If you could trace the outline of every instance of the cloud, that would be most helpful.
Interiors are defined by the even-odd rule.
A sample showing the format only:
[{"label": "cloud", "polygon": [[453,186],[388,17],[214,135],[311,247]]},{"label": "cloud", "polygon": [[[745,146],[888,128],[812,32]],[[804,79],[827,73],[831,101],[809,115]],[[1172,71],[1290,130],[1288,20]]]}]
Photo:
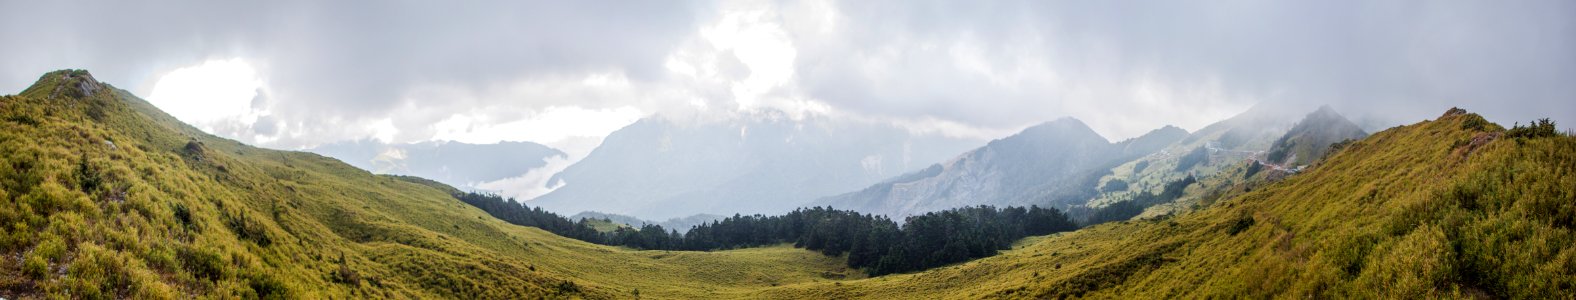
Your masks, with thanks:
[{"label": "cloud", "polygon": [[[263,84],[249,108],[267,115],[213,127],[216,132],[266,146],[290,148],[375,136],[400,143],[435,139],[540,140],[609,131],[635,115],[694,121],[729,119],[744,111],[777,110],[792,116],[820,115],[903,124],[918,132],[943,132],[956,135],[994,135],[1064,116],[1078,117],[1112,140],[1130,137],[1170,123],[1193,130],[1262,102],[1325,103],[1368,123],[1395,124],[1432,117],[1447,106],[1461,106],[1506,123],[1545,116],[1576,123],[1576,30],[1576,2],[1535,0],[1502,2],[1432,1],[1369,2],[1349,1],[1077,2],[1035,1],[693,1],[671,2],[533,1],[348,3],[309,1],[219,2],[23,1],[0,4],[0,37],[19,42],[0,48],[0,89],[17,91],[47,70],[85,67],[104,80],[146,95],[162,75],[209,61],[242,60],[254,67]],[[600,121],[593,124],[558,122],[580,116]],[[597,130],[555,134],[567,126]]]},{"label": "cloud", "polygon": [[989,127],[1014,126],[1068,114],[1085,120],[1110,138],[1132,136],[1167,123],[1194,129],[1259,102],[1326,102],[1348,112],[1377,113],[1399,122],[1431,117],[1447,106],[1462,105],[1502,117],[1525,118],[1563,111],[1557,118],[1574,119],[1576,86],[1564,83],[1576,77],[1576,29],[1571,18],[1576,5],[1559,1],[1516,1],[1514,5],[1443,1],[1415,2],[1288,2],[1226,1],[1205,3],[996,1],[988,4],[960,1],[849,1],[833,3],[807,2],[785,4],[785,20],[798,48],[797,75],[809,97],[826,101],[833,106],[866,114],[921,115]]},{"label": "cloud", "polygon": [[[174,69],[198,64],[210,59],[241,59],[253,63],[270,88],[271,112],[297,134],[276,145],[289,148],[361,134],[402,110],[450,112],[477,106],[479,102],[423,99],[406,95],[435,86],[472,90],[494,89],[524,80],[580,76],[590,73],[615,73],[640,81],[660,80],[666,73],[661,62],[678,43],[687,40],[708,9],[704,2],[500,1],[461,3],[398,1],[367,5],[346,2],[282,1],[265,3],[189,1],[131,3],[114,1],[8,2],[0,12],[0,34],[28,45],[0,50],[3,86],[18,90],[46,71],[61,68],[89,68],[106,81],[121,84],[145,96],[152,82]],[[488,102],[531,102],[539,99],[484,99]],[[349,125],[356,130],[318,129],[331,125]]]}]

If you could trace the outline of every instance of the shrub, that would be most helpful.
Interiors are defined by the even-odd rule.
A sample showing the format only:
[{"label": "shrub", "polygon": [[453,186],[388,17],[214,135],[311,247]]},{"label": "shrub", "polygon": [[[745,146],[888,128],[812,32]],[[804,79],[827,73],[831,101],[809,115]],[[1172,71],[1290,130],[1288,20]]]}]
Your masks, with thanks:
[{"label": "shrub", "polygon": [[1543,118],[1529,123],[1527,126],[1521,126],[1519,123],[1506,132],[1506,136],[1512,138],[1533,138],[1554,137],[1560,135],[1554,122],[1547,118]]},{"label": "shrub", "polygon": [[180,222],[182,226],[188,229],[192,229],[194,225],[191,215],[191,211],[184,204],[178,203],[173,204],[173,215],[176,220]]},{"label": "shrub", "polygon": [[177,255],[185,270],[198,279],[217,280],[223,278],[226,270],[226,265],[222,257],[218,254],[206,250],[190,247],[182,247],[177,251]]},{"label": "shrub", "polygon": [[33,278],[39,280],[43,279],[50,273],[47,261],[43,256],[31,254],[26,256],[23,267],[24,273]]},{"label": "shrub", "polygon": [[248,296],[255,296],[256,299],[287,299],[291,298],[289,291],[283,283],[274,277],[265,275],[252,275],[247,286],[256,294]]},{"label": "shrub", "polygon": [[251,241],[260,246],[266,247],[271,245],[271,239],[263,225],[257,219],[250,217],[246,212],[231,212],[227,211],[224,215],[226,219],[225,223],[240,239]]},{"label": "shrub", "polygon": [[1487,130],[1490,123],[1482,117],[1474,114],[1475,115],[1471,115],[1462,122],[1462,129],[1466,130],[1477,131],[1483,131]]},{"label": "shrub", "polygon": [[1246,230],[1254,224],[1255,220],[1252,216],[1248,215],[1242,215],[1228,224],[1227,231],[1229,235],[1235,235]]},{"label": "shrub", "polygon": [[33,250],[34,255],[44,258],[52,262],[60,262],[66,253],[66,248],[64,240],[56,236],[51,236],[42,240]]},{"label": "shrub", "polygon": [[335,282],[343,284],[354,285],[359,285],[361,281],[361,277],[359,273],[349,268],[347,264],[342,263],[337,270],[333,273]]}]

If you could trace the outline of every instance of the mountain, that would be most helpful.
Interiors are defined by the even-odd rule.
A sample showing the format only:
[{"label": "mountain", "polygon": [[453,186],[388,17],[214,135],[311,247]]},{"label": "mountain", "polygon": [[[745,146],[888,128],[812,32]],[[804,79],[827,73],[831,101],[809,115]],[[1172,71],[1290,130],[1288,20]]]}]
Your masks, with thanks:
[{"label": "mountain", "polygon": [[846,282],[793,285],[760,294],[783,298],[925,298],[940,295],[964,298],[1104,298],[1127,299],[1220,298],[1542,298],[1576,293],[1576,233],[1576,138],[1547,129],[1504,129],[1475,114],[1453,109],[1439,119],[1388,129],[1340,148],[1301,173],[1270,181],[1245,180],[1250,162],[1242,161],[1216,177],[1238,180],[1190,211],[1163,218],[1111,223],[1020,242],[1018,247],[993,257],[929,271]]},{"label": "mountain", "polygon": [[426,142],[407,144],[387,144],[369,139],[326,144],[306,151],[333,157],[362,169],[381,174],[409,175],[435,180],[449,185],[474,188],[479,184],[519,176],[530,170],[546,166],[548,158],[565,158],[564,152],[539,144],[527,142],[503,142],[492,144],[471,144],[455,142]]},{"label": "mountain", "polygon": [[503,222],[455,198],[453,187],[416,177],[373,174],[318,154],[262,149],[206,134],[173,118],[127,92],[99,82],[83,70],[51,71],[19,95],[0,96],[0,255],[0,296],[9,299],[64,298],[103,299],[249,298],[676,299],[1159,298],[1545,298],[1576,294],[1576,179],[1576,139],[1548,122],[1507,129],[1457,108],[1434,120],[1392,128],[1332,149],[1298,173],[1272,177],[1249,172],[1258,162],[1241,161],[1199,181],[1211,185],[1194,208],[1164,217],[1102,224],[1074,231],[1024,239],[1000,254],[943,268],[869,278],[845,267],[846,259],[782,245],[722,251],[642,251],[594,245]]},{"label": "mountain", "polygon": [[648,224],[657,225],[671,230],[675,230],[680,233],[685,233],[696,225],[702,224],[724,219],[727,216],[706,214],[700,214],[679,218],[671,218],[664,221],[650,221],[630,216],[587,211],[575,214],[567,218],[572,221],[578,221],[583,219],[602,220],[607,220],[613,223],[636,228],[639,228]]},{"label": "mountain", "polygon": [[819,199],[812,205],[833,207],[898,217],[951,208],[978,205],[1033,205],[1063,207],[1079,204],[1093,195],[1095,186],[1092,181],[1113,165],[1149,154],[1186,136],[1186,130],[1168,126],[1127,141],[1111,143],[1077,119],[1065,118],[1028,128],[1015,135],[993,141],[985,146],[965,153],[943,164],[935,165],[920,171],[896,177],[855,192]]},{"label": "mountain", "polygon": [[[1256,105],[1239,114],[1204,127],[1190,134],[1185,138],[1156,152],[1116,166],[1110,169],[1108,174],[1099,179],[1100,192],[1084,206],[1095,208],[1129,200],[1147,193],[1160,193],[1168,184],[1182,180],[1190,175],[1206,177],[1239,165],[1243,161],[1262,158],[1266,152],[1277,139],[1285,135],[1305,111],[1299,107],[1266,103]],[[1183,208],[1194,200],[1185,198],[1175,203],[1182,205],[1160,205],[1151,209],[1152,214],[1160,214]]]},{"label": "mountain", "polygon": [[642,120],[610,134],[603,143],[583,159],[552,177],[549,184],[562,186],[527,203],[567,214],[589,211],[626,215],[652,220],[682,217],[699,213],[722,215],[786,212],[816,198],[851,190],[940,161],[976,144],[971,140],[913,133],[895,126],[814,118],[795,120],[769,113],[738,120],[697,124],[683,124],[656,118]]},{"label": "mountain", "polygon": [[19,95],[0,96],[0,229],[0,298],[164,299],[215,298],[348,299],[352,298],[405,299],[528,299],[561,298],[610,299],[642,295],[653,298],[702,298],[735,297],[773,286],[858,277],[837,258],[785,246],[716,252],[669,253],[600,246],[560,237],[538,229],[507,224],[455,198],[453,187],[421,178],[373,174],[334,159],[311,153],[260,149],[208,134],[180,122],[130,93],[96,81],[84,70],[51,71]]},{"label": "mountain", "polygon": [[1271,146],[1266,156],[1266,161],[1287,166],[1295,166],[1306,165],[1323,156],[1327,151],[1330,145],[1352,139],[1359,139],[1368,135],[1359,126],[1337,113],[1327,106],[1323,106],[1314,112],[1307,115]]}]

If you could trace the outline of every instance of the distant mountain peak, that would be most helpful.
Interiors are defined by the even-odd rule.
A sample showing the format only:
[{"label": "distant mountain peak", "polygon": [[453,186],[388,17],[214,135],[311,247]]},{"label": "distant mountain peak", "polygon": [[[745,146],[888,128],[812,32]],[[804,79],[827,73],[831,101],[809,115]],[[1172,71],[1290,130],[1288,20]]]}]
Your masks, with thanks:
[{"label": "distant mountain peak", "polygon": [[1322,106],[1307,115],[1271,146],[1266,158],[1273,163],[1292,165],[1302,165],[1310,163],[1322,157],[1327,151],[1329,145],[1349,139],[1358,139],[1368,135],[1357,125],[1328,106]]},{"label": "distant mountain peak", "polygon": [[1042,123],[1026,128],[1017,134],[1000,139],[997,141],[1017,140],[1022,139],[1067,138],[1098,139],[1105,142],[1110,142],[1082,121],[1072,117],[1063,117],[1054,120]]},{"label": "distant mountain peak", "polygon": [[1188,131],[1179,127],[1171,125],[1165,125],[1160,128],[1155,129],[1148,132],[1143,135],[1148,135],[1166,133],[1175,133],[1179,132],[1183,134],[1188,134]]}]

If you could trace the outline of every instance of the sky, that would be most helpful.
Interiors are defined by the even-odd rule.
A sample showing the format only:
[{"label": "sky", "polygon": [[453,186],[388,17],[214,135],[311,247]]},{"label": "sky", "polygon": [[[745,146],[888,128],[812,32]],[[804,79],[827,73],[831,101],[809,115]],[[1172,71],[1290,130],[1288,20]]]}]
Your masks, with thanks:
[{"label": "sky", "polygon": [[443,140],[479,143],[520,140],[578,149],[642,117],[701,122],[727,120],[763,110],[896,124],[918,132],[995,139],[1034,124],[1068,116],[1080,119],[1110,140],[1129,138],[1168,124],[1194,130],[1262,103],[1329,105],[1367,127],[1416,123],[1458,105],[1504,124],[1544,117],[1576,125],[1576,1],[922,1],[387,1],[284,1],[2,1],[0,14],[0,93],[17,93],[49,70],[87,68],[99,79],[135,93],[181,119],[213,133],[265,147],[296,150],[337,141],[367,139],[396,143]]}]

